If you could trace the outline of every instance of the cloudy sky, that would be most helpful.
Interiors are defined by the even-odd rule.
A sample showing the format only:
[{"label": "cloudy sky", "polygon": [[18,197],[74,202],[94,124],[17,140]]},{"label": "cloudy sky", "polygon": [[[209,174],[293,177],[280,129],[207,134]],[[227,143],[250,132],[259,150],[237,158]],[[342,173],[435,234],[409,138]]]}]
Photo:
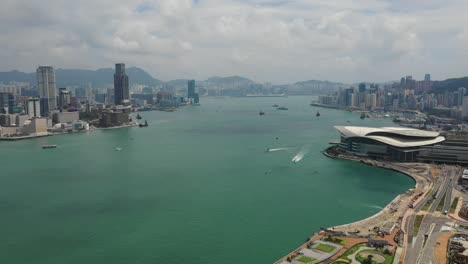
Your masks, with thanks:
[{"label": "cloudy sky", "polygon": [[38,65],[51,65],[57,68],[79,68],[94,69],[113,66],[114,62],[124,62],[129,66],[141,67],[157,78],[164,80],[183,78],[203,79],[212,76],[242,75],[260,82],[284,83],[312,79],[330,80],[347,82],[395,80],[404,75],[412,75],[417,79],[422,79],[425,72],[431,73],[434,80],[468,75],[468,1],[464,0],[220,0],[161,0],[157,1],[123,0],[83,0],[77,1],[55,0],[1,0],[0,19],[0,71],[11,70],[34,71]]}]

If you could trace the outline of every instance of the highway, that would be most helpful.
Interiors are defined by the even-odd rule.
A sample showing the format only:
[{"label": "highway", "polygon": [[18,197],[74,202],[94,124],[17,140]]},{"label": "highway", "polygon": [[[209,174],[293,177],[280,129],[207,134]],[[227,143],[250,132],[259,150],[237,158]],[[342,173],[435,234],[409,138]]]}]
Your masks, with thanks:
[{"label": "highway", "polygon": [[450,185],[448,190],[447,191],[446,198],[442,212],[449,211],[451,204],[451,202],[452,190],[457,186],[459,177],[461,174],[461,173],[457,167],[451,167],[450,173],[451,179]]},{"label": "highway", "polygon": [[445,181],[444,182],[441,188],[440,188],[436,198],[427,212],[431,213],[435,212],[437,208],[443,197],[450,185],[451,179],[451,172],[450,174],[451,167],[447,166],[444,166],[444,167],[440,173],[439,179],[443,179]]},{"label": "highway", "polygon": [[[459,175],[459,171],[456,167],[450,166],[444,166],[440,173],[439,178],[431,192],[420,206],[415,207],[414,213],[410,216],[407,227],[408,235],[407,253],[405,257],[405,263],[428,264],[437,264],[433,252],[437,238],[440,234],[442,226],[453,226],[453,221],[445,216],[441,216],[433,215],[445,194],[446,194],[442,211],[449,210],[451,202],[452,189],[456,186]],[[417,234],[413,238],[415,216],[422,206],[429,201],[433,201],[428,211],[425,215]],[[438,189],[437,196],[433,200],[433,196]]]},{"label": "highway", "polygon": [[413,214],[408,218],[406,229],[408,233],[408,244],[412,244],[413,242],[414,225],[415,219],[415,213],[419,212],[424,205],[429,202],[433,202],[433,197],[439,189],[439,188],[441,184],[441,179],[439,176],[439,178],[435,183],[431,191],[427,197],[417,205],[414,208]]}]

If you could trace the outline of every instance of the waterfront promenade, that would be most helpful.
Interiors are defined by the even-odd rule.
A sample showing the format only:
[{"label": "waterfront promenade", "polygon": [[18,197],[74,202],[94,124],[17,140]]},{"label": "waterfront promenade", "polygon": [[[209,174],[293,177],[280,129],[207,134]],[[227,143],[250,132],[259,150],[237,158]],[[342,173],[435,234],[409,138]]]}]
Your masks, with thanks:
[{"label": "waterfront promenade", "polygon": [[[406,245],[408,238],[408,222],[413,223],[409,220],[412,215],[414,210],[410,208],[421,207],[423,200],[433,188],[434,183],[433,171],[436,170],[437,165],[424,164],[420,163],[400,163],[384,162],[344,155],[334,155],[324,150],[324,155],[333,158],[343,159],[392,170],[400,172],[414,179],[415,181],[415,187],[399,195],[378,213],[365,219],[355,222],[327,228],[328,233],[322,231],[314,236],[300,247],[281,259],[277,263],[287,263],[286,260],[296,255],[311,242],[318,239],[323,239],[326,234],[342,234],[344,239],[358,239],[358,243],[364,243],[372,239],[382,239],[399,248],[394,263],[405,260]],[[322,263],[330,263],[338,259],[340,255],[345,252],[342,250]],[[403,234],[402,241],[395,243],[396,237],[401,233]],[[347,244],[346,248],[351,248],[354,244]]]}]

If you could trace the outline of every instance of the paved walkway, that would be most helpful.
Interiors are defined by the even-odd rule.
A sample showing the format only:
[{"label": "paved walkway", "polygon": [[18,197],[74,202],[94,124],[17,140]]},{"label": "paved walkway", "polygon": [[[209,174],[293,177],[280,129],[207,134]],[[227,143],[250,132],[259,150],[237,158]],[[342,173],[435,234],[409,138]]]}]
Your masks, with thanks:
[{"label": "paved walkway", "polygon": [[356,260],[356,255],[361,252],[365,250],[375,250],[375,248],[367,247],[361,247],[359,250],[352,254],[348,256],[348,257],[351,261],[352,264],[361,264],[360,262]]}]

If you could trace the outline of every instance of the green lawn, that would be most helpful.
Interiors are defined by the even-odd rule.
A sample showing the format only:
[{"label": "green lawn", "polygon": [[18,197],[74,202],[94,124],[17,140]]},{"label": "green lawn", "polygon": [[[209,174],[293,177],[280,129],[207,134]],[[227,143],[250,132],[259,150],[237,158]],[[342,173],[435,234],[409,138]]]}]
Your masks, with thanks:
[{"label": "green lawn", "polygon": [[453,201],[450,207],[449,213],[451,214],[455,213],[456,208],[458,203],[459,197],[456,197]]},{"label": "green lawn", "polygon": [[424,215],[416,215],[416,216],[414,224],[413,236],[416,236],[417,235],[421,224],[424,217]]},{"label": "green lawn", "polygon": [[346,245],[346,241],[341,239],[330,237],[328,237],[323,240],[329,242],[330,242],[343,245]]},{"label": "green lawn", "polygon": [[421,209],[421,211],[426,211],[430,208],[431,202],[427,202]]},{"label": "green lawn", "polygon": [[358,248],[365,246],[365,244],[358,244],[349,249],[342,255],[341,254],[340,258],[349,260],[348,257],[348,256],[352,254],[358,250],[360,249]]},{"label": "green lawn", "polygon": [[304,263],[309,263],[315,261],[316,259],[305,256],[302,256],[297,259],[297,260]]},{"label": "green lawn", "polygon": [[319,244],[314,248],[316,249],[323,252],[329,253],[333,252],[336,248],[336,247],[326,244]]},{"label": "green lawn", "polygon": [[[394,255],[388,255],[384,254],[381,252],[373,250],[364,250],[359,253],[358,254],[358,255],[362,253],[369,253],[382,256],[386,259],[385,260],[382,264],[392,264],[394,259]],[[362,259],[363,261],[363,258]]]},{"label": "green lawn", "polygon": [[436,210],[439,211],[441,211],[443,208],[445,202],[446,194],[444,194],[441,200],[438,205]]}]

